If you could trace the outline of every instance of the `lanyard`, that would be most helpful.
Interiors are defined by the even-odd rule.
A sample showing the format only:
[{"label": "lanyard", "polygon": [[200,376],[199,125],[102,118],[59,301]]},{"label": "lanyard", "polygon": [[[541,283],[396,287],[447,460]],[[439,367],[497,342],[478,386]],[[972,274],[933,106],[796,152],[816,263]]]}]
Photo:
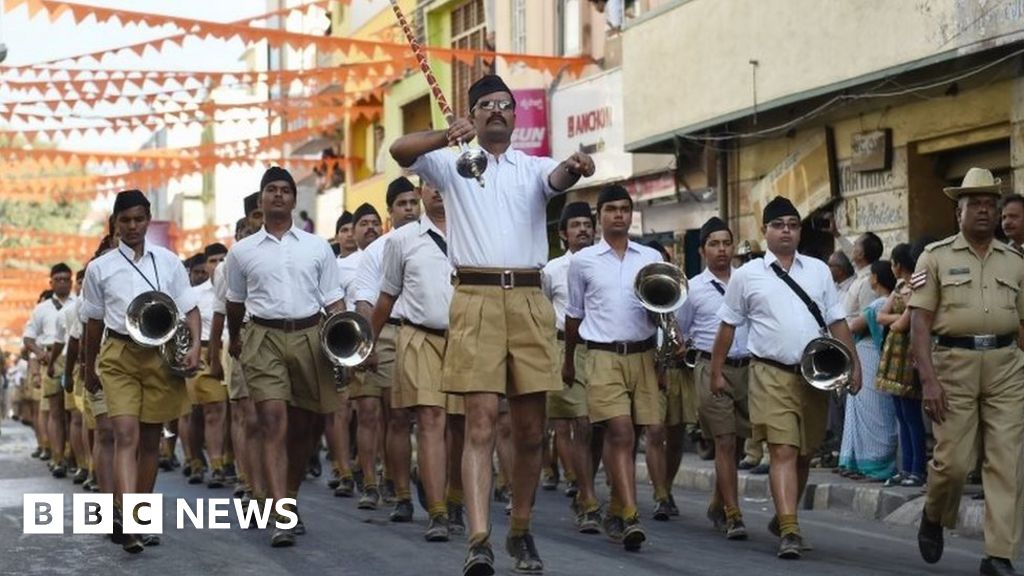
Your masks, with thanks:
[{"label": "lanyard", "polygon": [[135,270],[146,282],[153,291],[160,291],[160,284],[159,273],[155,262],[155,258],[152,252],[149,253],[156,280],[156,287],[138,267],[135,263],[124,254],[119,248],[118,251],[121,255]]}]

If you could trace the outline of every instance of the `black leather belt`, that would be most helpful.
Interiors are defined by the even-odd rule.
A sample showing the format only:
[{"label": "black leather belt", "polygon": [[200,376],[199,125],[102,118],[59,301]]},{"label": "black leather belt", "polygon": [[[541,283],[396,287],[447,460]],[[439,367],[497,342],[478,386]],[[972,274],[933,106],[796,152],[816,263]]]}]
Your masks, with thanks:
[{"label": "black leather belt", "polygon": [[954,348],[958,348],[974,350],[991,350],[1006,347],[1015,343],[1017,338],[1017,334],[1007,334],[1005,335],[980,335],[959,337],[939,335],[935,336],[935,343],[940,346]]},{"label": "black leather belt", "polygon": [[301,319],[266,319],[253,316],[251,320],[258,325],[287,332],[294,332],[308,329],[316,326],[320,323],[321,317],[320,313],[315,315]]},{"label": "black leather belt", "polygon": [[[447,338],[447,330],[437,329],[428,327],[415,323],[405,320],[398,322],[402,325],[411,327],[442,338]],[[391,323],[389,318],[389,323]]]},{"label": "black leather belt", "polygon": [[208,340],[202,340],[200,341],[201,347],[208,347],[210,343],[210,341]]},{"label": "black leather belt", "polygon": [[108,329],[106,332],[107,337],[116,339],[131,342],[135,342],[129,335],[125,334],[112,330]]},{"label": "black leather belt", "polygon": [[606,343],[590,341],[586,343],[588,350],[599,350],[613,352],[620,355],[626,355],[646,352],[653,349],[656,345],[656,338],[652,337],[644,341],[624,342],[616,342]]},{"label": "black leather belt", "polygon": [[[748,367],[752,359],[749,357],[742,357],[740,358],[726,358],[725,365],[737,368]],[[706,360],[710,362],[712,358],[711,352],[698,351],[698,358]]]},{"label": "black leather belt", "polygon": [[801,368],[799,364],[791,365],[785,364],[771,359],[754,356],[752,358],[758,362],[774,367],[781,370],[799,375],[801,374]]},{"label": "black leather belt", "polygon": [[474,270],[458,270],[453,277],[453,284],[460,284],[480,286],[498,286],[504,289],[511,289],[519,287],[541,287],[541,276],[539,270],[500,270],[496,269],[492,271]]}]

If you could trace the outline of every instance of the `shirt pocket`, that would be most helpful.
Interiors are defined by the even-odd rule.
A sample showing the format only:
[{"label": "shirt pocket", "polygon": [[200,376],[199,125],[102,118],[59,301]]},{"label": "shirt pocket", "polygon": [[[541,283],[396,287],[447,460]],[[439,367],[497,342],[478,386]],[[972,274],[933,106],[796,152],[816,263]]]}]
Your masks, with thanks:
[{"label": "shirt pocket", "polygon": [[1020,287],[1007,280],[1000,278],[996,278],[996,295],[995,304],[1003,308],[1012,310],[1016,309],[1017,300],[1019,295]]},{"label": "shirt pocket", "polygon": [[507,187],[508,198],[507,200],[511,212],[510,216],[513,221],[520,224],[531,224],[533,220],[533,214],[535,209],[534,196],[535,191],[531,189],[532,187],[526,184],[512,184]]},{"label": "shirt pocket", "polygon": [[972,278],[968,277],[953,277],[941,279],[940,283],[941,289],[941,307],[948,308],[966,307],[969,303],[969,297],[972,286]]}]

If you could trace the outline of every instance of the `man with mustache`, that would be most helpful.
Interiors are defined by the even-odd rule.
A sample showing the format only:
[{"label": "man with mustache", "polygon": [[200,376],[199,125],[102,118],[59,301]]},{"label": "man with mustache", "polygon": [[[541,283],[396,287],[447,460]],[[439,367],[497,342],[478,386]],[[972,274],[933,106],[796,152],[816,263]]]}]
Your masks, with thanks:
[{"label": "man with mustache", "polygon": [[[399,164],[418,174],[444,195],[448,218],[449,258],[457,273],[450,323],[450,339],[444,362],[444,391],[466,396],[466,438],[463,460],[463,473],[470,538],[464,574],[468,576],[493,575],[493,553],[489,541],[489,501],[493,479],[491,468],[500,395],[508,396],[514,428],[513,503],[506,549],[514,558],[517,572],[538,573],[544,569],[530,531],[530,516],[540,472],[545,421],[546,392],[558,389],[553,308],[540,289],[540,269],[547,261],[546,205],[549,199],[571,188],[581,177],[594,175],[594,163],[588,155],[578,151],[560,164],[549,158],[531,157],[510,147],[515,124],[515,101],[510,88],[497,76],[488,74],[473,84],[468,91],[469,117],[455,119],[448,129],[406,135],[394,142],[389,151]],[[460,177],[457,168],[458,153],[446,148],[479,137],[480,150],[489,162],[479,182]]]},{"label": "man with mustache", "polygon": [[[600,506],[594,493],[590,441],[590,424],[588,417],[584,367],[586,359],[584,346],[579,346],[574,356],[576,378],[562,390],[548,392],[547,407],[549,421],[554,429],[556,452],[566,471],[566,481],[578,491],[573,494],[577,528],[581,533],[594,534],[600,532]],[[576,253],[593,244],[595,221],[587,202],[571,202],[564,207],[559,223],[559,233],[567,248],[566,253],[550,261],[542,270],[542,289],[554,306],[559,354],[564,358],[565,334],[565,311],[569,293],[568,274],[570,259]]]}]

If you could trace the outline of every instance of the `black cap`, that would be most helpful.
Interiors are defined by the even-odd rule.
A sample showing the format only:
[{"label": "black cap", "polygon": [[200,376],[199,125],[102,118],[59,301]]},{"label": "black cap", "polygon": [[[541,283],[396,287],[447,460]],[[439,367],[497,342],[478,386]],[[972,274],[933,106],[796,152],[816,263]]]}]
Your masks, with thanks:
[{"label": "black cap", "polygon": [[391,209],[398,196],[404,193],[416,191],[416,189],[412,182],[408,178],[401,176],[392,181],[389,185],[386,194],[386,203],[389,210]]},{"label": "black cap", "polygon": [[224,254],[228,253],[228,248],[224,244],[220,243],[214,243],[205,247],[204,252],[206,258],[217,255]]},{"label": "black cap", "polygon": [[261,192],[255,192],[245,197],[244,202],[244,212],[247,217],[254,211],[258,209],[260,205],[260,200]]},{"label": "black cap", "polygon": [[337,219],[336,224],[336,235],[344,225],[353,224],[353,214],[347,211],[344,211],[341,216]]},{"label": "black cap", "polygon": [[765,206],[763,212],[763,224],[766,225],[773,220],[787,216],[793,216],[800,219],[800,215],[798,211],[789,199],[781,196],[777,196]]},{"label": "black cap", "polygon": [[592,224],[596,223],[589,204],[586,202],[578,201],[566,204],[562,212],[559,223],[559,230],[565,230],[567,226],[568,221],[573,218],[586,217],[590,219]]},{"label": "black cap", "polygon": [[597,209],[599,214],[602,208],[605,203],[622,200],[629,200],[632,207],[632,199],[626,189],[622,185],[614,184],[605,187],[600,193],[598,198]]},{"label": "black cap", "polygon": [[706,221],[702,226],[700,230],[700,246],[703,247],[709,236],[715,232],[724,231],[729,232],[731,237],[731,231],[725,222],[720,219],[719,217],[715,216]]},{"label": "black cap", "polygon": [[512,91],[498,75],[485,75],[470,86],[468,93],[470,110],[474,107],[478,100],[484,96],[497,92],[507,92],[511,97]]},{"label": "black cap", "polygon": [[285,169],[278,166],[272,166],[266,170],[261,180],[260,187],[261,192],[269,183],[277,181],[285,181],[289,183],[294,193],[297,189],[295,181],[291,174]]},{"label": "black cap", "polygon": [[148,211],[150,207],[150,203],[144,194],[140,190],[134,189],[119,192],[116,197],[113,209],[113,214],[116,215],[125,210],[139,206],[144,206]]},{"label": "black cap", "polygon": [[368,203],[364,203],[356,209],[353,215],[353,224],[358,224],[359,220],[366,216],[373,215],[380,221],[380,217],[379,213],[374,206]]},{"label": "black cap", "polygon": [[71,268],[67,264],[62,262],[55,265],[51,267],[50,274],[51,277],[55,275],[64,273],[71,274],[72,272]]}]

